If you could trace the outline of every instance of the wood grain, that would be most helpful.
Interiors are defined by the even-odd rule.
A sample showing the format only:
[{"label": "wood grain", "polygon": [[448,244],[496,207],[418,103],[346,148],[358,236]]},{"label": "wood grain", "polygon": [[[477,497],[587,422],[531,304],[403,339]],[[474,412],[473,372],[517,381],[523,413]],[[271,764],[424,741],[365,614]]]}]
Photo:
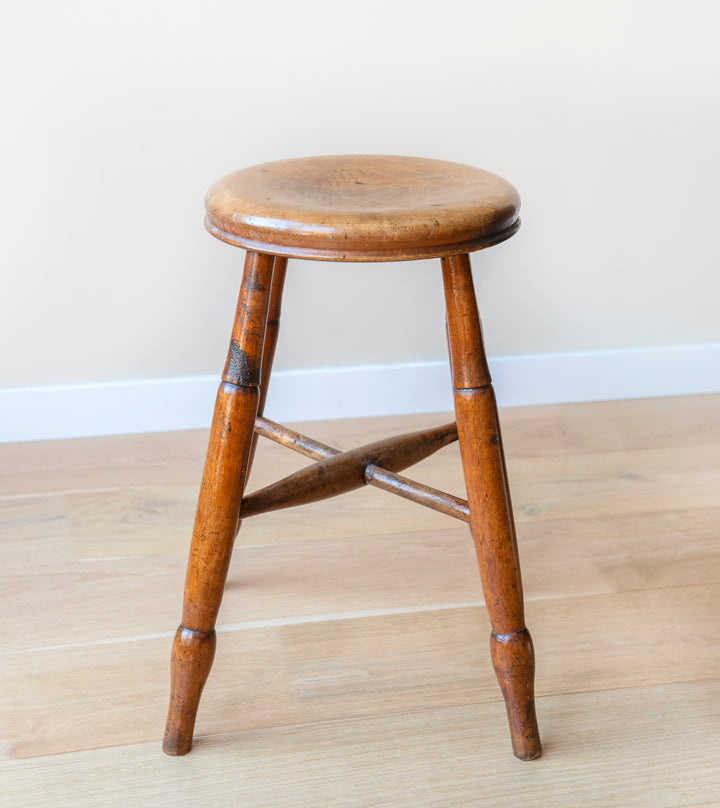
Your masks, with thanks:
[{"label": "wood grain", "polygon": [[447,327],[458,434],[468,498],[471,531],[475,546],[485,599],[491,622],[491,659],[505,700],[514,754],[522,760],[534,760],[541,756],[541,745],[534,702],[534,682],[535,668],[533,644],[524,617],[522,584],[513,513],[495,397],[487,364],[468,254],[442,258],[442,266],[447,315]]},{"label": "wood grain", "polygon": [[513,185],[487,171],[455,163],[420,158],[377,155],[340,155],[277,161],[241,169],[216,182],[206,194],[206,228],[222,241],[249,249],[283,256],[346,261],[388,261],[443,256],[480,249],[510,237],[518,229],[519,196]]},{"label": "wood grain", "polygon": [[242,500],[241,515],[243,519],[261,513],[310,503],[352,491],[372,482],[373,472],[395,472],[414,465],[457,439],[456,425],[452,423],[441,427],[397,436],[368,444],[342,453],[334,453],[329,457],[322,458],[312,465],[248,495]]},{"label": "wood grain", "polygon": [[[718,772],[715,749],[720,741],[720,687],[717,682],[699,682],[541,699],[540,706],[546,731],[546,754],[542,764],[522,768],[504,753],[499,704],[451,707],[341,721],[231,733],[199,739],[195,754],[181,760],[159,756],[154,744],[138,744],[118,749],[100,749],[12,763],[1,775],[9,805],[31,804],[39,808],[147,805],[150,799],[161,805],[165,794],[173,792],[173,805],[197,808],[217,804],[297,808],[298,804],[361,808],[451,805],[544,808],[598,805],[604,808],[706,808],[717,805]],[[672,736],[666,733],[668,715],[674,718]],[[485,764],[477,764],[481,748]]]},{"label": "wood grain", "polygon": [[[719,682],[699,682],[541,699],[540,706],[546,730],[546,754],[542,764],[522,768],[504,751],[498,703],[453,707],[316,724],[229,733],[199,740],[195,754],[181,760],[158,755],[154,744],[141,744],[14,762],[0,773],[8,804],[54,808],[61,805],[84,807],[162,805],[166,794],[173,793],[173,805],[192,807],[235,804],[295,808],[299,805],[375,808],[379,806],[494,806],[498,808],[596,805],[605,808],[706,808],[717,806],[718,771],[715,750],[720,741]],[[672,734],[667,733],[667,716],[674,717]],[[481,748],[485,765],[476,761]]]},{"label": "wood grain", "polygon": [[271,291],[274,260],[271,256],[248,252],[246,256],[243,277],[227,359],[218,391],[194,525],[184,591],[182,621],[175,635],[171,660],[171,694],[162,750],[171,755],[184,755],[191,749],[194,724],[200,697],[214,658],[216,641],[214,631],[236,534],[242,496],[249,469],[255,422],[261,397],[262,360]]},{"label": "wood grain", "polygon": [[[173,805],[190,807],[237,804],[281,808],[321,804],[329,808],[393,806],[494,806],[498,808],[596,805],[605,808],[716,808],[718,773],[715,749],[720,741],[720,689],[717,682],[699,682],[542,699],[540,704],[546,730],[546,755],[541,766],[521,767],[504,753],[498,704],[463,706],[290,727],[266,728],[199,739],[195,755],[181,760],[158,756],[155,744],[137,744],[119,749],[100,749],[11,763],[0,775],[9,805],[31,805],[38,808],[116,806],[145,806],[151,801],[161,805],[167,793],[173,793]],[[672,736],[666,733],[668,715],[674,718]],[[483,749],[484,766],[477,765],[478,749]]]},{"label": "wood grain", "polygon": [[[469,522],[468,501],[397,474],[370,463],[365,465],[363,479],[364,483],[396,495],[434,510],[464,521]],[[285,426],[280,425],[265,418],[259,417],[255,425],[256,436],[261,435],[316,460],[322,460],[340,455],[340,451]]]},{"label": "wood grain", "polygon": [[[271,375],[279,332],[283,293],[287,267],[287,258],[277,256],[273,261],[272,282],[269,301],[261,364],[260,393],[257,411],[259,416],[263,415],[270,384]],[[254,433],[248,464],[248,475],[253,467],[258,435]]]},{"label": "wood grain", "polygon": [[[493,702],[501,698],[491,667],[487,638],[491,628],[484,607],[429,608],[383,614],[364,613],[316,616],[297,623],[284,618],[266,625],[242,624],[220,626],[215,662],[198,716],[196,734],[199,738],[240,730]],[[538,658],[537,697],[716,679],[720,662],[720,642],[716,612],[720,586],[715,584],[532,601],[527,604]],[[91,644],[3,656],[4,686],[0,699],[5,758],[25,758],[100,746],[113,746],[157,740],[167,702],[167,657],[172,631],[163,636],[128,638],[113,643]],[[477,749],[478,766],[486,749]]]},{"label": "wood grain", "polygon": [[[504,410],[501,414],[518,524],[526,604],[537,653],[538,712],[543,726],[544,758],[528,769],[509,756],[500,695],[489,671],[488,625],[466,528],[403,501],[368,489],[302,510],[269,514],[245,524],[235,550],[219,624],[221,643],[198,720],[199,740],[194,754],[178,761],[158,752],[158,732],[167,703],[167,664],[208,431],[0,446],[0,588],[6,615],[23,615],[0,625],[0,746],[0,802],[10,806],[161,805],[170,789],[176,805],[304,805],[323,799],[327,805],[424,805],[691,806],[717,806],[720,648],[716,605],[720,596],[719,505],[720,395]],[[443,421],[442,415],[319,423],[300,428],[332,444],[349,447]],[[265,441],[258,450],[254,477],[261,486],[306,461]],[[417,467],[431,484],[454,479],[458,450],[449,446]]]},{"label": "wood grain", "polygon": [[[291,536],[291,542],[243,545],[235,547],[220,616],[221,624],[246,623],[378,610],[433,608],[446,605],[482,602],[482,595],[471,542],[465,528],[446,525],[445,529],[373,535],[302,540],[302,534]],[[23,614],[23,621],[8,621],[2,628],[3,638],[14,651],[77,642],[96,642],[148,634],[148,626],[169,636],[176,617],[186,562],[186,530],[173,555],[112,557],[73,561],[69,546],[59,536],[31,543],[34,563],[28,567],[26,533],[0,543],[2,570],[0,585],[8,614]],[[520,544],[526,560],[525,595],[528,601],[686,585],[720,583],[720,564],[716,558],[719,509],[597,519],[548,521],[529,524],[521,531]],[[127,593],[137,588],[143,592],[143,610],[128,610]],[[114,546],[113,521],[96,521],[95,527]],[[277,524],[282,514],[267,517],[272,531],[286,531],[288,523]],[[102,609],[87,609],[87,603],[103,603]],[[165,529],[162,520],[154,528],[161,535]],[[409,508],[417,523],[418,508]],[[382,502],[388,499],[377,494],[373,498]]]}]

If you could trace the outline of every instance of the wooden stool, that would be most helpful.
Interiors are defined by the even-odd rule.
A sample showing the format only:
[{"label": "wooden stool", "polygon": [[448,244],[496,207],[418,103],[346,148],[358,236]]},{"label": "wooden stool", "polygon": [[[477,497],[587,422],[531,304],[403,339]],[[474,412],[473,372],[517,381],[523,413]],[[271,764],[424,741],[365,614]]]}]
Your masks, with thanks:
[{"label": "wooden stool", "polygon": [[[468,254],[510,238],[518,228],[519,195],[509,183],[490,173],[459,164],[414,158],[383,156],[329,156],[268,163],[235,172],[214,184],[206,197],[206,227],[217,239],[247,249],[244,272],[228,356],[217,396],[188,565],[182,621],[173,641],[170,705],[163,747],[169,755],[185,755],[190,749],[199,700],[214,657],[215,625],[239,521],[262,512],[324,499],[368,483],[469,522],[475,544],[485,598],[491,622],[491,658],[507,707],[514,755],[522,759],[535,759],[542,754],[534,707],[534,652],[524,621],[522,588],[512,513],[495,400],[483,345]],[[344,453],[262,418],[278,330],[283,283],[288,257],[336,261],[392,261],[441,257],[447,312],[447,325],[457,424],[377,442]],[[319,462],[244,498],[243,493],[258,433],[315,459]],[[467,502],[396,474],[454,440],[459,440],[468,497]]]}]

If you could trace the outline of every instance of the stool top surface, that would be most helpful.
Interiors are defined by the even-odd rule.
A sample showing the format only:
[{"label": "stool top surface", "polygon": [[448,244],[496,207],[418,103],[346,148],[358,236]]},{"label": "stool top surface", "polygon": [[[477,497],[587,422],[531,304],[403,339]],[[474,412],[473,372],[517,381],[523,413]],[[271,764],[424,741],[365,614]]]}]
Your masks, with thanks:
[{"label": "stool top surface", "polygon": [[423,158],[376,155],[340,155],[285,160],[258,165],[236,171],[213,184],[206,197],[206,228],[218,239],[250,250],[294,257],[341,261],[385,261],[444,256],[477,250],[508,238],[518,229],[520,200],[514,186],[496,175],[467,165]]}]

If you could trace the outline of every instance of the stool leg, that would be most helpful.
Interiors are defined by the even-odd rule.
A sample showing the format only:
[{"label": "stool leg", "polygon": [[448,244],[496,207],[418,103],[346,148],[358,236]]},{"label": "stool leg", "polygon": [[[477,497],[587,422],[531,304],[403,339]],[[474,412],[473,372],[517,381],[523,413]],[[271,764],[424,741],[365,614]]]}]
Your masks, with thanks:
[{"label": "stool leg", "polygon": [[[268,316],[262,358],[260,392],[257,415],[263,415],[266,401],[279,330],[282,298],[288,258],[280,256],[275,256],[274,261]],[[252,469],[257,443],[257,437],[256,433],[253,437],[248,467],[248,476]]]},{"label": "stool leg", "polygon": [[534,655],[531,637],[524,623],[523,595],[513,518],[495,400],[484,349],[468,254],[442,258],[457,425],[470,511],[470,523],[478,559],[485,598],[492,626],[491,657],[506,705],[514,754],[525,761],[542,755],[534,702]]},{"label": "stool leg", "polygon": [[282,299],[288,258],[276,255],[274,262],[266,332],[265,336],[261,370],[261,387],[258,414],[263,414],[278,336],[280,320]]},{"label": "stool leg", "polygon": [[190,751],[196,715],[202,690],[211,668],[215,649],[215,625],[232,552],[260,396],[261,364],[273,268],[273,256],[248,252],[229,352],[217,396],[205,466],[198,503],[186,579],[182,622],[174,638],[171,663],[171,695],[163,748],[169,755],[183,755]]}]

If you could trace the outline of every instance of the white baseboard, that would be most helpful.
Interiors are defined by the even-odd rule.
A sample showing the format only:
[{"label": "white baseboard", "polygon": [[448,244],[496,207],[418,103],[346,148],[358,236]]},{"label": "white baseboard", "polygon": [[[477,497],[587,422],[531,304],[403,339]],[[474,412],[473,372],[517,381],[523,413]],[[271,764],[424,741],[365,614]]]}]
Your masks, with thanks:
[{"label": "white baseboard", "polygon": [[[190,377],[0,389],[0,442],[7,442],[203,428],[209,425],[218,379],[213,376]],[[720,392],[720,343],[684,346],[496,357],[490,363],[500,406],[512,406]],[[269,417],[283,422],[452,410],[450,378],[446,361],[278,371],[273,376],[266,411]]]}]

